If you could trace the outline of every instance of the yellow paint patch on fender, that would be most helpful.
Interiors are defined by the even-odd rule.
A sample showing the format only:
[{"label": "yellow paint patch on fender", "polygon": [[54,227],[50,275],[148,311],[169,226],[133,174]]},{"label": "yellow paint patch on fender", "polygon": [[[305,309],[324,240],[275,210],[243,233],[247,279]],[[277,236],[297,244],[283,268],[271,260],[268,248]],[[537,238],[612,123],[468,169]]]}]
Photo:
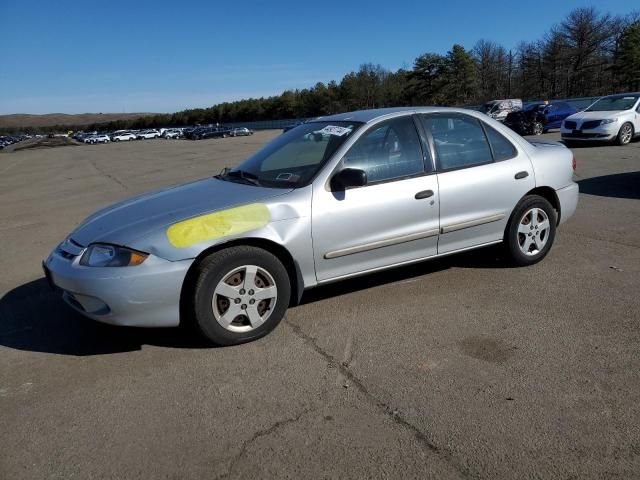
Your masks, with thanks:
[{"label": "yellow paint patch on fender", "polygon": [[256,203],[233,208],[196,217],[171,225],[166,232],[169,243],[177,248],[183,248],[201,242],[239,234],[262,227],[268,224],[270,217],[269,210],[266,205]]}]

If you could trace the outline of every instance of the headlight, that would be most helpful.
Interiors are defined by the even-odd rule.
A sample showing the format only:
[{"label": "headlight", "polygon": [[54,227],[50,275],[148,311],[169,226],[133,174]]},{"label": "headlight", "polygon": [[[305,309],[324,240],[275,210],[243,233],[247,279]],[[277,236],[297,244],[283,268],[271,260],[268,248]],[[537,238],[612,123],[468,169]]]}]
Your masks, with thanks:
[{"label": "headlight", "polygon": [[92,244],[84,252],[80,260],[80,265],[92,267],[120,267],[140,265],[147,258],[148,254],[129,249],[124,247],[120,247],[106,244]]},{"label": "headlight", "polygon": [[610,123],[615,123],[619,120],[616,118],[612,118],[614,119],[605,119],[601,121],[601,125],[612,124]]}]

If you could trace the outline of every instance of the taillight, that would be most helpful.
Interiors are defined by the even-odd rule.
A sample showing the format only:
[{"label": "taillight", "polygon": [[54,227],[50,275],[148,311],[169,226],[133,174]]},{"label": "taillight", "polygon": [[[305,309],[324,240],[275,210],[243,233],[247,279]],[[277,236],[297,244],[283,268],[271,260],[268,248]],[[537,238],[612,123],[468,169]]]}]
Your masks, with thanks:
[{"label": "taillight", "polygon": [[577,165],[577,164],[576,160],[575,155],[573,155],[572,162],[572,167],[575,172]]}]

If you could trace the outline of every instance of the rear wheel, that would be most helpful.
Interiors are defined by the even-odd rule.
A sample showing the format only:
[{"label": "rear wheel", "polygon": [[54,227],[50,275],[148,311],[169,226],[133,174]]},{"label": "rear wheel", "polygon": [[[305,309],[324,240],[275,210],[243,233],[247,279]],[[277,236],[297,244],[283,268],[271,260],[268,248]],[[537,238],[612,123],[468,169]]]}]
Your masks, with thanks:
[{"label": "rear wheel", "polygon": [[238,246],[216,252],[205,259],[198,267],[193,294],[193,315],[196,325],[202,334],[213,343],[220,346],[239,344],[260,338],[273,330],[282,319],[289,304],[291,288],[287,271],[279,259],[269,252],[259,248],[247,246]]},{"label": "rear wheel", "polygon": [[556,228],[556,213],[553,207],[545,198],[535,195],[527,195],[518,205],[513,212],[505,233],[505,242],[508,254],[513,263],[520,266],[532,265],[543,259],[549,251],[554,241]]},{"label": "rear wheel", "polygon": [[616,138],[616,143],[621,146],[629,144],[633,138],[634,132],[632,124],[628,122],[622,125]]}]

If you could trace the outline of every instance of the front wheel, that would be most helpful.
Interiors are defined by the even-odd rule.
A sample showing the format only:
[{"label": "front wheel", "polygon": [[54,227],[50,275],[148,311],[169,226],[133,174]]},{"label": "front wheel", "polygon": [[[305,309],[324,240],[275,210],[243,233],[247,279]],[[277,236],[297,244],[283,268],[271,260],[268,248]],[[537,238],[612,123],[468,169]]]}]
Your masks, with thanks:
[{"label": "front wheel", "polygon": [[291,288],[287,270],[276,256],[265,250],[249,246],[238,246],[229,248],[215,253],[206,258],[198,267],[193,293],[193,316],[197,327],[204,336],[214,344],[224,346],[244,343],[261,337],[273,330],[282,319],[289,304]]},{"label": "front wheel", "polygon": [[532,133],[535,135],[541,135],[543,132],[544,128],[541,122],[534,122],[533,126],[532,127]]},{"label": "front wheel", "polygon": [[621,146],[626,145],[630,143],[633,137],[634,133],[632,124],[628,122],[622,125],[616,138],[616,144]]},{"label": "front wheel", "polygon": [[524,266],[535,264],[543,259],[549,251],[554,241],[556,229],[556,213],[553,207],[545,198],[535,195],[528,195],[518,204],[512,214],[505,233],[505,242],[508,255],[515,265]]}]

